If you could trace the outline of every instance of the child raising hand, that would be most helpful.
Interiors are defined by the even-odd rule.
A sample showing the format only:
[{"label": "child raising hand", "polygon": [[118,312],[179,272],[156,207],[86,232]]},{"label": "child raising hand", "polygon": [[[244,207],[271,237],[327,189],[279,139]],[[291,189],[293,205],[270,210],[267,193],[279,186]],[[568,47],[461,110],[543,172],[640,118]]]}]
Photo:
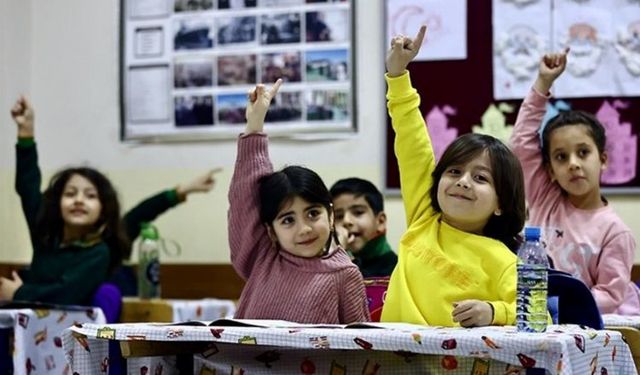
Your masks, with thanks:
[{"label": "child raising hand", "polygon": [[631,268],[634,262],[636,244],[631,232],[600,193],[600,178],[603,170],[607,167],[606,136],[604,126],[591,114],[580,111],[565,111],[552,118],[542,131],[542,145],[538,133],[545,112],[551,86],[566,68],[568,50],[559,53],[547,54],[540,60],[538,76],[531,90],[521,105],[511,139],[512,150],[519,158],[529,182],[526,191],[531,224],[544,228],[548,253],[557,269],[570,273],[584,282],[591,290],[601,313],[614,313],[626,315],[640,315],[640,290],[631,280]]},{"label": "child raising hand", "polygon": [[386,59],[387,102],[395,135],[395,151],[398,161],[402,194],[408,229],[400,240],[398,264],[391,277],[381,320],[444,326],[464,326],[509,325],[515,323],[516,275],[516,256],[512,251],[517,248],[525,216],[523,176],[518,160],[504,144],[491,136],[476,134],[466,134],[458,138],[446,149],[439,162],[435,162],[432,144],[419,108],[420,97],[411,85],[407,64],[418,54],[426,32],[424,25],[414,39],[403,36],[394,37]]},{"label": "child raising hand", "polygon": [[280,319],[303,323],[348,323],[370,320],[362,276],[339,243],[334,228],[334,216],[329,192],[320,177],[310,169],[298,166],[289,166],[275,173],[269,159],[267,137],[263,132],[264,120],[270,103],[283,81],[279,79],[270,90],[259,84],[250,94],[246,111],[247,123],[245,131],[239,138],[237,158],[229,192],[229,241],[232,263],[236,271],[246,282],[235,318],[256,319]]}]

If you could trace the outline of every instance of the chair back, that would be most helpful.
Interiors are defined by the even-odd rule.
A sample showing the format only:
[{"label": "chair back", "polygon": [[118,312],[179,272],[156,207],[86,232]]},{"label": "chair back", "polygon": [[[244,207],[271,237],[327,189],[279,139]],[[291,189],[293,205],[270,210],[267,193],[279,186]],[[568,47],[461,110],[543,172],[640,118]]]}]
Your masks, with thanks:
[{"label": "chair back", "polygon": [[590,327],[599,330],[604,329],[602,318],[595,300],[589,288],[581,281],[573,277],[569,274],[561,271],[550,269],[548,275],[548,297],[550,302],[557,297],[557,316],[559,324],[576,324]]},{"label": "chair back", "polygon": [[371,319],[374,322],[379,322],[380,319],[389,282],[389,277],[373,277],[364,279],[366,293]]}]

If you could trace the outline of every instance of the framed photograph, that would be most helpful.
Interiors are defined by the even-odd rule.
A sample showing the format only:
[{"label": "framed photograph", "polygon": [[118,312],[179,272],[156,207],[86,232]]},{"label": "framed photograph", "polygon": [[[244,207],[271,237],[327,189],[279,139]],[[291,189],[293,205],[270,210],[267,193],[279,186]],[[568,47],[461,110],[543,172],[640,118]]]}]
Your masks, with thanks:
[{"label": "framed photograph", "polygon": [[122,111],[121,133],[123,141],[148,142],[235,138],[244,126],[248,91],[260,82],[268,86],[280,78],[285,82],[266,113],[265,126],[271,136],[297,138],[300,134],[312,135],[301,138],[329,138],[356,131],[353,22],[354,6],[352,1],[264,0],[122,0],[121,5],[121,95]]}]

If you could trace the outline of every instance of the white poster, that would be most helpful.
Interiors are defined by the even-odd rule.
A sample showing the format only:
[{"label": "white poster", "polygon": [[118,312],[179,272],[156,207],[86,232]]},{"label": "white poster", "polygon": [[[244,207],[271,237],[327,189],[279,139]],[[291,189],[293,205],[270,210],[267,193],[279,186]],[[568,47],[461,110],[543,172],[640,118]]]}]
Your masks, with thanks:
[{"label": "white poster", "polygon": [[614,7],[615,33],[613,45],[615,50],[614,67],[614,81],[619,92],[624,96],[640,96],[640,1],[626,0],[618,0],[619,4]]},{"label": "white poster", "polygon": [[156,66],[135,66],[129,67],[128,74],[128,86],[129,90],[128,95],[129,100],[127,121],[131,123],[160,122],[167,121],[170,119],[170,104],[168,88],[170,87],[169,78],[169,67],[166,65],[158,65]]},{"label": "white poster", "polygon": [[493,78],[494,98],[498,100],[523,98],[530,88],[537,74],[540,60],[551,44],[551,0],[526,1],[506,0],[494,0],[493,5]]},{"label": "white poster", "polygon": [[406,35],[413,38],[417,33],[421,25],[427,25],[428,29],[422,48],[415,61],[438,60],[459,60],[467,58],[467,17],[466,0],[387,0],[387,46],[389,46],[392,37],[396,35]]}]

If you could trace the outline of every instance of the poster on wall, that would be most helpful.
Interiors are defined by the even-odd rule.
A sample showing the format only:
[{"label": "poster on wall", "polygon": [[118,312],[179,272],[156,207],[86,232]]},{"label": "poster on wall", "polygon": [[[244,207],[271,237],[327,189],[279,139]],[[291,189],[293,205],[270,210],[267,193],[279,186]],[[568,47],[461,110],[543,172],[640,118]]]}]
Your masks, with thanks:
[{"label": "poster on wall", "polygon": [[265,131],[273,136],[330,138],[338,133],[355,132],[354,94],[353,3],[344,0],[124,0],[122,4],[121,73],[122,139],[129,141],[160,141],[234,138],[244,129],[247,94],[259,82],[268,86],[281,77],[284,81],[266,116]]}]

